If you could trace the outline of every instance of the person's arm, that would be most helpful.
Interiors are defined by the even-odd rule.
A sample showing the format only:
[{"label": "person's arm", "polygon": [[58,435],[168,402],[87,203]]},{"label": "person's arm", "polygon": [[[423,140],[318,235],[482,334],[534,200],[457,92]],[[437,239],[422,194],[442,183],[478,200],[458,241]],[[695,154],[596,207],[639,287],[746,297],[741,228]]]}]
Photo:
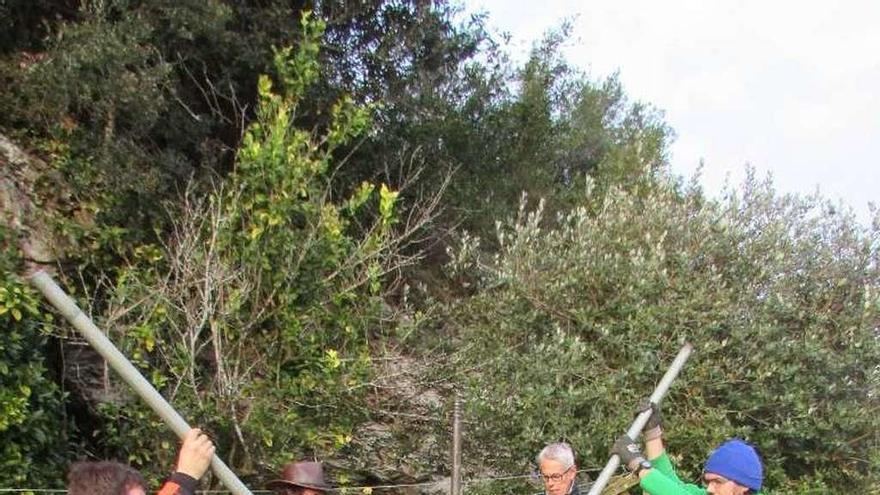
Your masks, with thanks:
[{"label": "person's arm", "polygon": [[643,437],[645,441],[645,453],[648,459],[652,461],[656,458],[660,457],[664,450],[664,445],[662,439],[663,430],[662,429],[662,413],[659,404],[652,403],[649,398],[645,398],[639,405],[639,409],[637,414],[650,409],[652,413],[647,422],[643,433]]},{"label": "person's arm", "polygon": [[675,470],[670,458],[665,451],[661,451],[659,455],[649,459],[652,465],[652,468],[664,474],[668,478],[675,482],[682,483]]},{"label": "person's arm", "polygon": [[659,457],[664,453],[665,447],[662,438],[662,428],[658,426],[653,430],[649,430],[644,433],[645,445],[645,453],[648,459],[652,460]]},{"label": "person's arm", "polygon": [[645,442],[645,454],[651,465],[650,469],[643,469],[639,471],[640,485],[646,492],[652,495],[703,495],[707,492],[702,488],[696,485],[684,483],[678,478],[671,460],[665,450],[663,439],[663,420],[660,406],[646,398],[640,403],[638,413],[651,409],[652,413],[647,422],[643,434]]},{"label": "person's arm", "polygon": [[652,466],[674,481],[680,482],[669,457],[666,452],[662,439],[662,429],[659,425],[654,428],[645,432],[643,436],[645,437],[645,452],[647,459],[651,462]]},{"label": "person's arm", "polygon": [[192,428],[185,437],[178,458],[176,469],[159,491],[157,495],[193,495],[198,486],[199,480],[208,469],[215,450],[214,446],[210,439],[197,428]]},{"label": "person's arm", "polygon": [[649,398],[645,398],[640,402],[637,414],[650,409],[652,413],[647,422],[642,435],[645,441],[645,453],[647,458],[652,464],[653,468],[657,469],[669,478],[676,482],[680,482],[671,461],[665,451],[665,447],[663,441],[663,417],[659,404],[651,402]]},{"label": "person's arm", "polygon": [[630,471],[637,473],[640,479],[640,486],[651,495],[705,495],[706,491],[694,485],[686,484],[680,481],[675,474],[668,456],[663,452],[652,461],[646,461],[639,446],[624,433],[614,444],[612,451]]},{"label": "person's arm", "polygon": [[706,490],[693,484],[687,484],[682,482],[676,477],[671,477],[665,474],[661,469],[656,467],[649,469],[645,469],[639,472],[640,482],[641,488],[647,493],[651,495],[706,495]]}]

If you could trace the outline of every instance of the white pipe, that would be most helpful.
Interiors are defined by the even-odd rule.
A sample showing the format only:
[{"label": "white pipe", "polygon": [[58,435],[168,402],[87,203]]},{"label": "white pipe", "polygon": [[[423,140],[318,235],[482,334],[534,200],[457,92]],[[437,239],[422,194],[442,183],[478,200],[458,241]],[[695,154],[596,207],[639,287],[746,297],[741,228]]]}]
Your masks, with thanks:
[{"label": "white pipe", "polygon": [[[73,327],[77,329],[92,346],[135,391],[165,422],[182,440],[191,428],[188,424],[177,412],[126,358],[106,336],[61,288],[55,282],[52,277],[41,270],[29,277],[31,284],[37,288]],[[250,491],[215,453],[210,463],[214,472],[225,486],[235,495],[253,495]]]},{"label": "white pipe", "polygon": [[[692,345],[688,343],[684,345],[654,390],[650,397],[651,402],[659,404],[689,357],[693,349]],[[613,454],[591,487],[587,495],[598,495],[604,488],[610,480],[611,477],[619,466],[620,460],[616,454]],[[651,410],[649,409],[638,414],[630,427],[627,431],[627,435],[635,441],[651,416]]]}]

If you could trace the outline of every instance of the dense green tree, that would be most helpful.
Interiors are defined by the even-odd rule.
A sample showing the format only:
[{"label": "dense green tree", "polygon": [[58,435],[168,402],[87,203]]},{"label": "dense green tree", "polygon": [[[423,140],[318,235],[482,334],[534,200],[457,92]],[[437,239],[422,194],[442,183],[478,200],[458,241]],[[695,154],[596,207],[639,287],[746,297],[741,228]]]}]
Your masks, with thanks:
[{"label": "dense green tree", "polygon": [[466,370],[461,385],[468,398],[472,445],[495,444],[472,468],[514,469],[546,439],[565,437],[574,442],[585,466],[600,466],[614,438],[625,428],[639,396],[647,395],[682,342],[694,342],[697,351],[665,403],[669,447],[690,477],[696,477],[711,448],[734,434],[757,444],[766,460],[768,483],[774,493],[799,493],[812,486],[828,491],[863,490],[877,484],[878,460],[878,368],[880,353],[876,331],[880,319],[877,226],[867,229],[817,198],[778,197],[770,185],[751,178],[719,203],[706,201],[697,189],[680,190],[662,180],[635,189],[586,187],[581,205],[549,222],[541,208],[521,209],[516,221],[500,224],[497,234],[500,250],[494,258],[481,259],[468,239],[453,258],[452,268],[478,287],[473,296],[453,305],[446,319],[458,368]]}]

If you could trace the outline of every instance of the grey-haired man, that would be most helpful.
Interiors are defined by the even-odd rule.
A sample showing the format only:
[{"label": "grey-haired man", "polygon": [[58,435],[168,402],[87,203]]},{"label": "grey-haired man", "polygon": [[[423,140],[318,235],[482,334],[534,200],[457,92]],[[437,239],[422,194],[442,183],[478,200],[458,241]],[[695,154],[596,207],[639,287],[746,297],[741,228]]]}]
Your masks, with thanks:
[{"label": "grey-haired man", "polygon": [[573,450],[566,442],[550,443],[541,450],[536,459],[544,485],[546,495],[580,495],[576,482],[577,468]]}]

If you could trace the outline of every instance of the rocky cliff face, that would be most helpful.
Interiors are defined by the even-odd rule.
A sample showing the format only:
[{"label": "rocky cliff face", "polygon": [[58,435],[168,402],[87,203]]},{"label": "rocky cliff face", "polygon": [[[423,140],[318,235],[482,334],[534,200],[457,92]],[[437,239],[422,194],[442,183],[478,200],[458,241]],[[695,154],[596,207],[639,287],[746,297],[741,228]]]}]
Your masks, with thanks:
[{"label": "rocky cliff face", "polygon": [[0,222],[9,230],[10,237],[15,240],[26,261],[31,265],[38,265],[50,266],[59,256],[53,234],[48,225],[47,216],[43,210],[49,200],[38,197],[37,191],[40,185],[60,185],[60,177],[52,171],[49,165],[40,159],[28,154],[14,142],[4,135],[0,133]]},{"label": "rocky cliff face", "polygon": [[352,445],[337,457],[324,460],[332,472],[338,470],[350,473],[353,484],[376,485],[414,485],[395,488],[393,492],[403,495],[431,495],[447,493],[450,485],[449,470],[451,435],[450,402],[442,397],[450,392],[428,377],[430,363],[416,358],[390,352],[383,361],[377,363],[377,374],[370,406],[372,420],[360,425],[353,434]]}]

